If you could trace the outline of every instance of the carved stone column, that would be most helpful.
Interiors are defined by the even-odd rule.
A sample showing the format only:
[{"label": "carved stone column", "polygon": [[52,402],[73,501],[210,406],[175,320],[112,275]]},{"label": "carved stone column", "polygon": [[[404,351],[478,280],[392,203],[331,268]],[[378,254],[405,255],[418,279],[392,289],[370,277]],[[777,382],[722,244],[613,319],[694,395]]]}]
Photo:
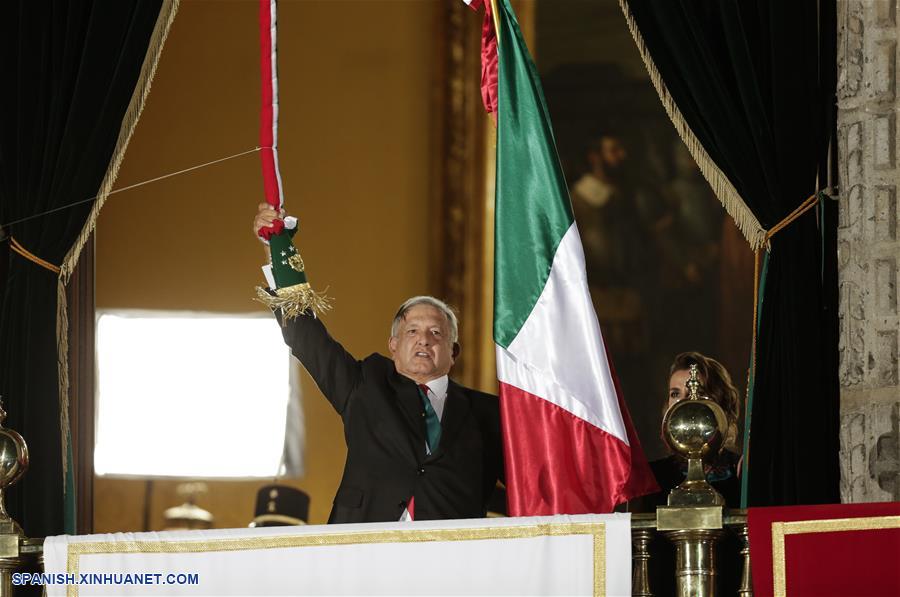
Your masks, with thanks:
[{"label": "carved stone column", "polygon": [[900,340],[900,320],[898,316],[898,262],[900,258],[898,231],[897,184],[900,174],[897,164],[897,113],[898,109],[896,68],[898,47],[897,0],[838,0],[838,142],[840,189],[839,243],[841,430],[842,502],[892,501],[900,498],[900,438],[897,427],[900,416],[900,380],[898,376],[898,344]]}]

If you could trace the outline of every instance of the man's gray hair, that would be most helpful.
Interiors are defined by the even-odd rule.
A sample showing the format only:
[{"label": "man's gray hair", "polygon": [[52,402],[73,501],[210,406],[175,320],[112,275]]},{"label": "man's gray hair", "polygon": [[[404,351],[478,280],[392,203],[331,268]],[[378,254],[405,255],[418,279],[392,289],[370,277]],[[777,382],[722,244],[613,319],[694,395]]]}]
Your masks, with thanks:
[{"label": "man's gray hair", "polygon": [[450,328],[450,341],[454,343],[458,341],[458,319],[452,308],[444,302],[434,297],[433,296],[417,296],[407,299],[399,308],[393,320],[391,328],[391,336],[396,338],[399,327],[409,310],[418,305],[428,305],[434,307],[442,312],[447,318]]}]

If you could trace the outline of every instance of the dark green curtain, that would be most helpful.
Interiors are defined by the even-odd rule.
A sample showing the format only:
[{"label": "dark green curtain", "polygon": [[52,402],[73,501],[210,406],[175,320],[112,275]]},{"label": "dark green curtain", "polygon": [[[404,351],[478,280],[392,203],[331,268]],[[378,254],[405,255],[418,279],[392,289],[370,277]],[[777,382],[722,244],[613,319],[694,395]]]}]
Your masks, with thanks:
[{"label": "dark green curtain", "polygon": [[[826,187],[825,166],[835,119],[836,8],[833,0],[626,0],[649,54],[681,114],[713,161],[727,177],[764,228],[770,229],[819,188]],[[837,368],[836,206],[826,198],[816,211],[809,212],[773,236],[766,266],[752,394],[752,414],[744,473],[748,479],[748,506],[839,502],[839,391]]]},{"label": "dark green curtain", "polygon": [[[101,1],[19,0],[0,4],[0,75],[6,83],[0,97],[0,225],[28,251],[58,266],[81,230],[92,207],[90,200],[70,208],[65,206],[96,195],[107,170],[162,4],[162,0]],[[5,249],[7,258],[0,316],[0,390],[8,415],[6,426],[23,434],[31,454],[30,471],[7,495],[8,510],[30,536],[43,536],[75,530],[65,528],[57,365],[57,275]]]}]

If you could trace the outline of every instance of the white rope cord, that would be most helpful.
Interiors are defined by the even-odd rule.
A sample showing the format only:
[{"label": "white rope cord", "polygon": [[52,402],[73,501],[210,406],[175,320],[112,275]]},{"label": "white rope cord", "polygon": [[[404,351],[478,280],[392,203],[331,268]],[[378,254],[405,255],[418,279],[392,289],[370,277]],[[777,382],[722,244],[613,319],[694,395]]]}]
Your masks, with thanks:
[{"label": "white rope cord", "polygon": [[[258,152],[261,148],[256,146],[255,148],[200,164],[153,178],[130,185],[112,190],[107,195],[111,195],[183,174],[253,153]],[[6,223],[0,224],[0,228],[5,229],[13,225],[41,217],[88,202],[94,201],[98,196],[92,197],[57,207],[52,209],[15,220]]]}]

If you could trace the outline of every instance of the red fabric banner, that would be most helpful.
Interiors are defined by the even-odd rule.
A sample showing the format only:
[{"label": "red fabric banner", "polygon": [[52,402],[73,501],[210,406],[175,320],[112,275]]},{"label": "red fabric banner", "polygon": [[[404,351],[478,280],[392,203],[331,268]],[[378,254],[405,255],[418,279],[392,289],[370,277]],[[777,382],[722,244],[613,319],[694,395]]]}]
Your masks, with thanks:
[{"label": "red fabric banner", "polygon": [[492,6],[490,1],[475,0],[467,3],[474,11],[484,5],[485,13],[482,26],[481,59],[482,70],[481,79],[481,91],[484,107],[488,113],[496,114],[498,106],[497,92],[498,80],[498,69],[497,38],[493,19]]},{"label": "red fabric banner", "polygon": [[802,597],[811,596],[822,597],[873,596],[900,595],[900,502],[885,503],[754,508],[748,509],[748,522],[754,595],[758,597],[779,596]]},{"label": "red fabric banner", "polygon": [[[552,403],[518,388],[500,382],[501,417],[505,428],[516,427],[520,432],[504,435],[504,452],[509,516],[538,516],[542,515],[611,512],[616,505],[635,495],[642,495],[659,489],[652,477],[632,474],[633,449],[619,439]],[[571,491],[559,492],[558,488],[567,488]],[[609,482],[615,479],[621,480],[622,484]],[[549,461],[556,466],[545,466]]]}]

